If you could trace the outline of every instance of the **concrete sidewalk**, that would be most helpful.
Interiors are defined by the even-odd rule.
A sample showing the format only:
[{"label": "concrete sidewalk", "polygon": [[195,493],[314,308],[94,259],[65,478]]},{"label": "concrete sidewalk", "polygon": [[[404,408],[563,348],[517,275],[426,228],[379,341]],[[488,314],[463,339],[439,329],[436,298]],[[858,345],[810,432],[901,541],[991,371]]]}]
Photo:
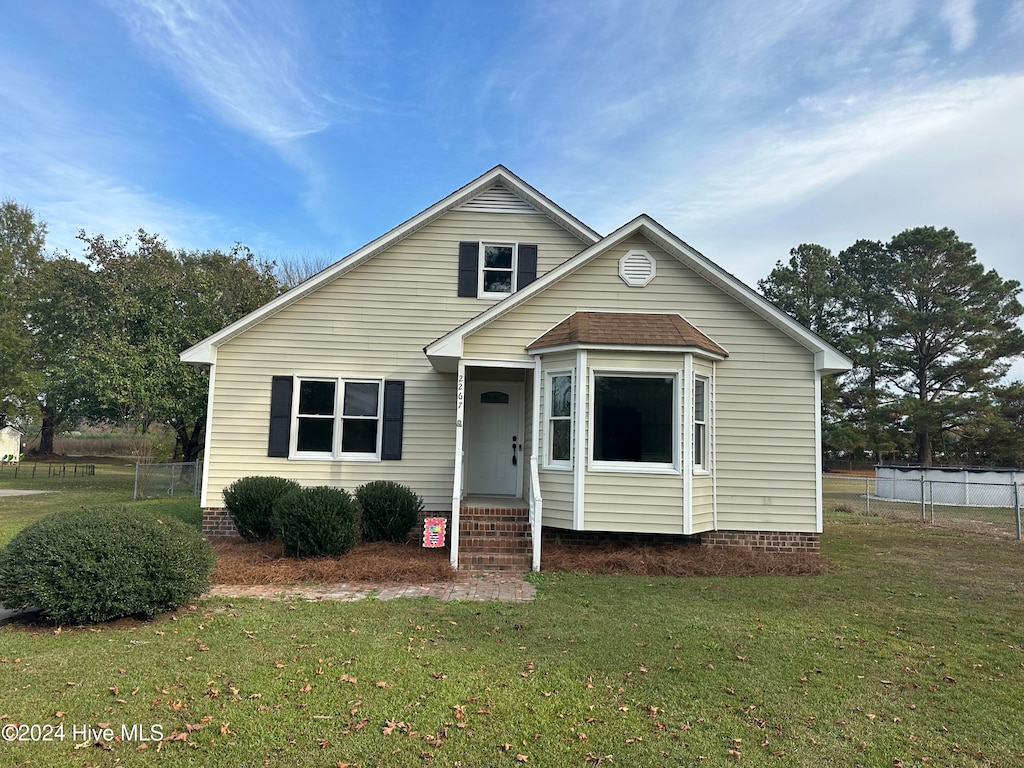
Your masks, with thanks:
[{"label": "concrete sidewalk", "polygon": [[27,490],[5,489],[0,489],[0,498],[7,497],[43,494],[57,492],[52,490]]}]

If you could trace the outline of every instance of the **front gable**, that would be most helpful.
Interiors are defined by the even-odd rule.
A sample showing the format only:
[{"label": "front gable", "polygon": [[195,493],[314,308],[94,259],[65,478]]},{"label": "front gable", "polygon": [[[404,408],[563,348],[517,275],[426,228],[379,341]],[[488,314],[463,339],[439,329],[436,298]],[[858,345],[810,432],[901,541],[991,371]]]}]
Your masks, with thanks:
[{"label": "front gable", "polygon": [[470,321],[434,341],[423,350],[437,370],[449,370],[459,358],[529,361],[526,345],[575,311],[591,310],[606,311],[676,312],[728,349],[756,338],[756,345],[788,349],[790,354],[812,354],[814,369],[824,373],[848,370],[851,364],[847,358],[748,287],[692,249],[647,216],[641,216],[548,273],[526,289],[488,309]]},{"label": "front gable", "polygon": [[[216,362],[218,348],[295,305],[318,303],[314,295],[358,270],[354,283],[369,287],[377,299],[402,301],[412,293],[442,310],[450,309],[452,297],[477,298],[475,293],[460,291],[460,243],[475,243],[481,251],[483,243],[512,244],[515,248],[516,282],[525,285],[599,239],[598,234],[503,167],[498,166],[397,227],[222,330],[184,351],[180,357],[185,362],[202,365]],[[493,294],[461,308],[449,328],[474,315],[503,295]],[[388,253],[399,257],[370,279],[368,267]],[[480,280],[487,276],[480,265]]]}]

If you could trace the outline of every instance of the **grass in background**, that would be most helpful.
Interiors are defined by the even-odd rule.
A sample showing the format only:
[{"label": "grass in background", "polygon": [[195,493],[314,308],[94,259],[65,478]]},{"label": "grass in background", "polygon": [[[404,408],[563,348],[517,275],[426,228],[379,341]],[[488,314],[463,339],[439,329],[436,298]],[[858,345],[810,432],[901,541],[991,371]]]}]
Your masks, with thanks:
[{"label": "grass in background", "polygon": [[32,462],[23,463],[16,479],[12,467],[4,467],[0,474],[0,489],[13,489],[49,492],[25,496],[0,497],[0,546],[5,545],[16,532],[29,523],[46,515],[63,509],[111,504],[136,503],[141,507],[160,509],[198,527],[202,521],[198,499],[190,497],[132,502],[135,466],[120,459],[95,459],[87,463],[95,465],[95,475],[73,475],[74,461],[60,462],[46,462],[57,466],[66,465],[67,473],[62,477],[47,477],[46,464],[39,463],[35,478],[31,477]]},{"label": "grass in background", "polygon": [[[440,603],[432,600],[337,602],[210,600],[158,620],[86,628],[0,627],[0,723],[65,725],[65,742],[0,744],[6,763],[165,766],[359,765],[364,766],[743,765],[766,766],[1020,765],[1024,758],[1024,730],[1020,726],[1024,696],[1024,590],[1020,543],[894,521],[829,514],[822,549],[836,568],[815,577],[691,578],[542,574],[536,578],[539,598],[527,604]],[[168,742],[71,742],[73,725],[158,728]],[[65,487],[66,499],[88,498]]]}]

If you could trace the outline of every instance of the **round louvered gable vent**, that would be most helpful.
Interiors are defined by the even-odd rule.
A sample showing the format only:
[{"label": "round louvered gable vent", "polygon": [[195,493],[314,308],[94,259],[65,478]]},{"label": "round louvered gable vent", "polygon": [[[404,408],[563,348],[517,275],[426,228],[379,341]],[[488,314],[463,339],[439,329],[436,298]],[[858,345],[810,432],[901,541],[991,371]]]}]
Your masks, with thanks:
[{"label": "round louvered gable vent", "polygon": [[653,280],[656,274],[656,262],[648,252],[640,250],[631,250],[619,260],[619,274],[622,280],[628,285],[636,287],[644,287]]}]

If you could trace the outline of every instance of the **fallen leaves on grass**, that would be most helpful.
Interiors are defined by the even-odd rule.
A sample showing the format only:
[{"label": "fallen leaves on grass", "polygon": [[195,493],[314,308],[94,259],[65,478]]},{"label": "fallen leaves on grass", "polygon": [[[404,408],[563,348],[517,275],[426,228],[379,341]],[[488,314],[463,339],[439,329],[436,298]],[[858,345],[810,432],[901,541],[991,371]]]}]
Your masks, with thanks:
[{"label": "fallen leaves on grass", "polygon": [[542,555],[542,571],[568,571],[591,574],[628,574],[654,576],[790,576],[819,575],[833,570],[829,561],[820,555],[812,554],[771,553],[737,548],[716,548],[677,543],[640,545],[584,544],[552,543],[545,543]]},{"label": "fallen leaves on grass", "polygon": [[271,584],[365,582],[379,584],[392,584],[450,581],[454,575],[445,550],[426,549],[415,544],[380,542],[361,544],[342,557],[291,558],[284,555],[280,542],[251,543],[233,539],[214,542],[217,559],[212,581],[217,584],[254,585]]}]

